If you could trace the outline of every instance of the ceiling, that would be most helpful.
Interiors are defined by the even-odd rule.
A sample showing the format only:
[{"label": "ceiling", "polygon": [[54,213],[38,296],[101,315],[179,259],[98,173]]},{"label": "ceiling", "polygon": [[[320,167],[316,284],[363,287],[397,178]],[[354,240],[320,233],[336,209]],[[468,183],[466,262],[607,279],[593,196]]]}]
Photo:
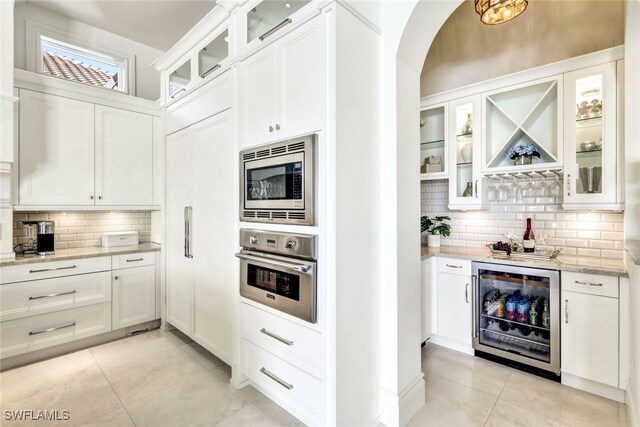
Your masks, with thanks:
[{"label": "ceiling", "polygon": [[26,3],[52,11],[66,17],[121,36],[157,49],[165,52],[172,46],[216,5],[216,0],[27,0]]}]

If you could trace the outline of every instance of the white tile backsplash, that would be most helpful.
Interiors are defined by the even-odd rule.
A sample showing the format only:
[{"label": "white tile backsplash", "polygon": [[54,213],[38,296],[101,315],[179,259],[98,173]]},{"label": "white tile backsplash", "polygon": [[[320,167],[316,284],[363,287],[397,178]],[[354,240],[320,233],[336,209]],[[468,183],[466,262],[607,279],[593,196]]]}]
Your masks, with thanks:
[{"label": "white tile backsplash", "polygon": [[107,232],[124,231],[139,231],[139,243],[147,243],[151,241],[151,213],[147,211],[126,212],[114,211],[102,212],[27,212],[13,213],[13,226],[14,246],[23,242],[23,226],[22,221],[32,220],[50,220],[55,222],[55,249],[61,249],[100,246],[102,235]]},{"label": "white tile backsplash", "polygon": [[442,244],[469,247],[482,247],[488,243],[505,239],[504,234],[511,233],[521,242],[526,224],[526,218],[532,218],[532,223],[537,240],[538,247],[551,249],[562,248],[562,254],[623,259],[623,213],[564,212],[561,198],[547,197],[536,197],[517,201],[512,198],[503,202],[490,202],[488,211],[449,211],[448,206],[448,180],[422,181],[421,188],[421,214],[430,216],[447,215],[451,217],[451,238],[442,238]]}]

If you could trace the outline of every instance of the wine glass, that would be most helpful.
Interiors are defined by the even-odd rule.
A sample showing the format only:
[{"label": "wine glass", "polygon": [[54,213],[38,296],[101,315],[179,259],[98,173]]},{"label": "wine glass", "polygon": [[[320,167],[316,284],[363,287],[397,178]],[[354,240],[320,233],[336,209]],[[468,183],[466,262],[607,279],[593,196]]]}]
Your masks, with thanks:
[{"label": "wine glass", "polygon": [[517,177],[514,177],[513,183],[512,183],[514,191],[514,198],[517,202],[518,201],[522,200],[523,196],[523,187],[518,180]]},{"label": "wine glass", "polygon": [[500,178],[500,183],[498,187],[498,200],[501,201],[506,201],[508,198],[509,190],[509,186],[505,183],[503,178]]},{"label": "wine glass", "polygon": [[489,179],[488,191],[488,195],[487,196],[489,201],[493,201],[496,200],[497,190],[497,183],[492,176]]},{"label": "wine glass", "polygon": [[560,197],[562,193],[562,185],[560,181],[560,177],[557,173],[555,179],[552,189],[552,195],[555,197]]}]

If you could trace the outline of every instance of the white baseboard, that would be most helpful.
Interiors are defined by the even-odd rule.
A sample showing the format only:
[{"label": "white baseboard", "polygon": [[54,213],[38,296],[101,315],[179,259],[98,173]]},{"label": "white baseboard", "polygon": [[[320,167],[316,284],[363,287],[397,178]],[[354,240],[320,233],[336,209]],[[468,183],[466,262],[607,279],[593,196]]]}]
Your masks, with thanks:
[{"label": "white baseboard", "polygon": [[561,380],[562,384],[575,388],[609,399],[616,401],[620,403],[625,403],[626,391],[614,387],[602,384],[578,377],[566,373],[562,373],[562,378]]},{"label": "white baseboard", "polygon": [[472,345],[464,343],[454,340],[436,335],[432,335],[429,341],[431,343],[444,347],[457,351],[465,353],[474,356],[474,351]]},{"label": "white baseboard", "polygon": [[409,385],[402,390],[399,394],[398,394],[381,387],[380,410],[380,422],[389,427],[400,427],[405,425],[419,410],[425,404],[425,387],[424,374],[420,372]]},{"label": "white baseboard", "polygon": [[629,414],[628,420],[630,424],[630,427],[640,427],[640,408],[635,406],[635,403],[638,402],[636,395],[636,391],[633,387],[633,384],[630,383],[627,389],[627,400],[628,416]]}]

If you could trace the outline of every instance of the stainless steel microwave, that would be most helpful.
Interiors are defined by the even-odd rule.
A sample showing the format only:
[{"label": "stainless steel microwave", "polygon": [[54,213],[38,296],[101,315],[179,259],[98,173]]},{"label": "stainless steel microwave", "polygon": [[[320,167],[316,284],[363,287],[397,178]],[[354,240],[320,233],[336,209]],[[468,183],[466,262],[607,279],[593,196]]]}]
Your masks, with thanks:
[{"label": "stainless steel microwave", "polygon": [[317,138],[314,134],[290,140],[252,148],[240,152],[240,170],[241,174],[240,191],[240,220],[248,222],[264,222],[284,224],[315,225],[314,167],[316,142]]}]

